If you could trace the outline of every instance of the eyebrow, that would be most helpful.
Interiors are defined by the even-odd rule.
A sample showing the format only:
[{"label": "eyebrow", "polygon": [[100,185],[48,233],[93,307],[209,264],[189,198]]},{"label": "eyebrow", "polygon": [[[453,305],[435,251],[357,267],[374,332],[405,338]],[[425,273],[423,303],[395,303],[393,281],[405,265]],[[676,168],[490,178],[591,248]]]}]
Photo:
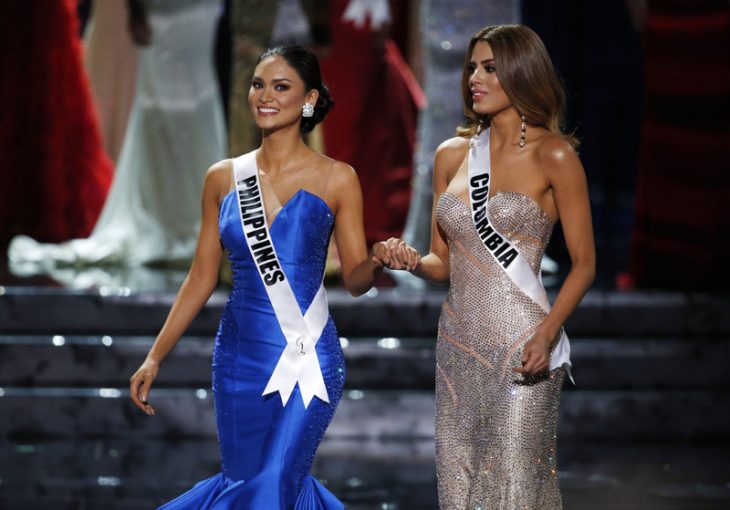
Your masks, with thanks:
[{"label": "eyebrow", "polygon": [[[284,82],[284,81],[288,82],[292,82],[292,80],[285,78],[276,78],[270,81],[275,82]],[[263,79],[262,78],[258,76],[254,76],[253,79],[254,80],[258,80],[263,81]]]},{"label": "eyebrow", "polygon": [[[482,64],[493,63],[494,61],[494,59],[486,59],[479,62]],[[472,60],[470,60],[469,64],[473,64],[476,63]]]}]

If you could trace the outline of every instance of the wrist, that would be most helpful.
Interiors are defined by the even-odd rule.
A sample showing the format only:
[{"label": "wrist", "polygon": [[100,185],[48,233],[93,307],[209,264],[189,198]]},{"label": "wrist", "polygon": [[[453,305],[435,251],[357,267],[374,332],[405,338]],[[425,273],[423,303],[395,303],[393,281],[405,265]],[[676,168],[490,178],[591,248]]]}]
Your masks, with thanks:
[{"label": "wrist", "polygon": [[150,354],[145,359],[145,363],[146,363],[159,366],[161,360],[159,359],[155,356]]},{"label": "wrist", "polygon": [[537,330],[535,336],[546,343],[551,344],[557,336],[560,331],[561,327],[548,324],[542,324]]}]

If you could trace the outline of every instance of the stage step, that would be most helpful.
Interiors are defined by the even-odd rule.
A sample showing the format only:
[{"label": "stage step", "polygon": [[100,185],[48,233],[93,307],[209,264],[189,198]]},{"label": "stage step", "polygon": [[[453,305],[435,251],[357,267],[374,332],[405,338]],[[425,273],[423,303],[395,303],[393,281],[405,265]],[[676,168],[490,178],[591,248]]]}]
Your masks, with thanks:
[{"label": "stage step", "polygon": [[[34,334],[155,335],[163,323],[174,297],[171,293],[135,293],[127,288],[104,288],[82,292],[59,289],[0,287],[0,334]],[[571,337],[599,337],[608,338],[631,337],[730,337],[730,296],[658,292],[622,292],[595,290],[589,292],[566,326]],[[328,291],[330,308],[341,336],[357,336],[434,337],[441,304],[445,296],[445,291],[390,289],[374,290],[359,298],[354,298],[339,288]],[[216,291],[187,332],[193,336],[211,336],[216,331],[218,320],[227,295],[225,291]]]},{"label": "stage step", "polygon": [[[689,340],[676,338],[572,338],[572,358],[577,386],[566,385],[566,391],[587,390],[726,389],[730,388],[730,380],[725,375],[725,360],[730,359],[730,341],[706,337]],[[150,336],[0,335],[0,386],[27,387],[117,387],[127,385],[129,378],[144,358],[154,339]],[[347,388],[379,389],[432,390],[434,385],[435,361],[435,340],[431,338],[385,337],[342,337],[341,342],[346,358]],[[210,388],[213,340],[209,337],[184,337],[163,365],[155,387],[164,388]]]},{"label": "stage step", "polygon": [[[6,388],[0,390],[0,437],[12,440],[20,438],[135,437],[164,438],[211,437],[216,433],[211,392],[204,389],[156,389],[149,398],[157,410],[157,416],[150,418],[132,406],[127,397],[129,391],[124,388]],[[560,408],[560,435],[572,437],[623,439],[727,439],[726,410],[730,405],[730,393],[720,390],[683,390],[635,391],[568,391],[564,393]],[[434,434],[434,397],[431,391],[378,390],[347,389],[327,434],[331,438],[412,439],[432,438]]]}]

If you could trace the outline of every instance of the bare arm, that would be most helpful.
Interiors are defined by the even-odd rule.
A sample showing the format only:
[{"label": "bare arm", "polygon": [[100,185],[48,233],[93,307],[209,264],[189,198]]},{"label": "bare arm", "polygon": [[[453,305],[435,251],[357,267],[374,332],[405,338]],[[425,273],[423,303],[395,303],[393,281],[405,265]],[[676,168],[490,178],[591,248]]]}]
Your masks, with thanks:
[{"label": "bare arm", "polygon": [[436,218],[436,209],[440,195],[446,190],[449,182],[457,172],[464,160],[466,153],[468,141],[462,138],[453,138],[442,143],[436,150],[433,173],[433,199],[431,229],[431,239],[429,253],[421,259],[413,273],[422,278],[439,283],[448,283],[450,276],[449,251],[445,235],[439,227]]},{"label": "bare arm", "polygon": [[571,261],[571,268],[559,292],[551,311],[540,326],[554,338],[567,319],[577,307],[595,278],[595,248],[588,191],[585,173],[575,151],[560,139],[559,144],[552,145],[546,150],[544,167],[547,171]]},{"label": "bare arm", "polygon": [[515,368],[517,372],[534,373],[546,370],[549,365],[550,347],[564,323],[576,308],[592,283],[595,275],[595,250],[588,193],[585,173],[576,153],[564,140],[553,139],[546,142],[540,149],[541,168],[544,168],[549,181],[562,226],[566,243],[571,259],[571,268],[561,288],[550,312],[541,323],[534,336],[523,348],[523,367]]},{"label": "bare arm", "polygon": [[366,246],[363,219],[363,200],[359,181],[354,169],[343,163],[337,162],[333,171],[332,180],[333,192],[337,198],[335,222],[335,239],[341,262],[344,285],[352,295],[358,296],[368,291],[382,271],[382,265],[376,258],[369,254]]},{"label": "bare arm", "polygon": [[130,379],[130,397],[137,406],[148,414],[154,414],[154,409],[146,403],[152,381],[156,378],[161,362],[175,346],[191,322],[207,301],[216,286],[222,251],[219,238],[217,221],[220,198],[227,192],[230,182],[230,161],[225,161],[212,166],[206,176],[202,201],[202,222],[195,255],[189,272],[178,293],[166,320],[144,362]]}]

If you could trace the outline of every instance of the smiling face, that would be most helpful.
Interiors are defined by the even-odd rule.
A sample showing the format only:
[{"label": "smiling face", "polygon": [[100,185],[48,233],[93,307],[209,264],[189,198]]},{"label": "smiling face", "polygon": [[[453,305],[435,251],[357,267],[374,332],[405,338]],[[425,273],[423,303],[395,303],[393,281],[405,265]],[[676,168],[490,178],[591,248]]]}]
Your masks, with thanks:
[{"label": "smiling face", "polygon": [[502,87],[499,80],[493,53],[489,43],[479,40],[474,47],[467,68],[469,86],[473,103],[473,109],[476,114],[494,116],[512,106],[512,102]]},{"label": "smiling face", "polygon": [[303,81],[294,68],[289,65],[283,57],[275,56],[261,61],[255,69],[248,95],[249,105],[258,127],[264,130],[271,131],[299,124],[304,103],[316,104],[318,94],[316,90],[307,91]]}]

